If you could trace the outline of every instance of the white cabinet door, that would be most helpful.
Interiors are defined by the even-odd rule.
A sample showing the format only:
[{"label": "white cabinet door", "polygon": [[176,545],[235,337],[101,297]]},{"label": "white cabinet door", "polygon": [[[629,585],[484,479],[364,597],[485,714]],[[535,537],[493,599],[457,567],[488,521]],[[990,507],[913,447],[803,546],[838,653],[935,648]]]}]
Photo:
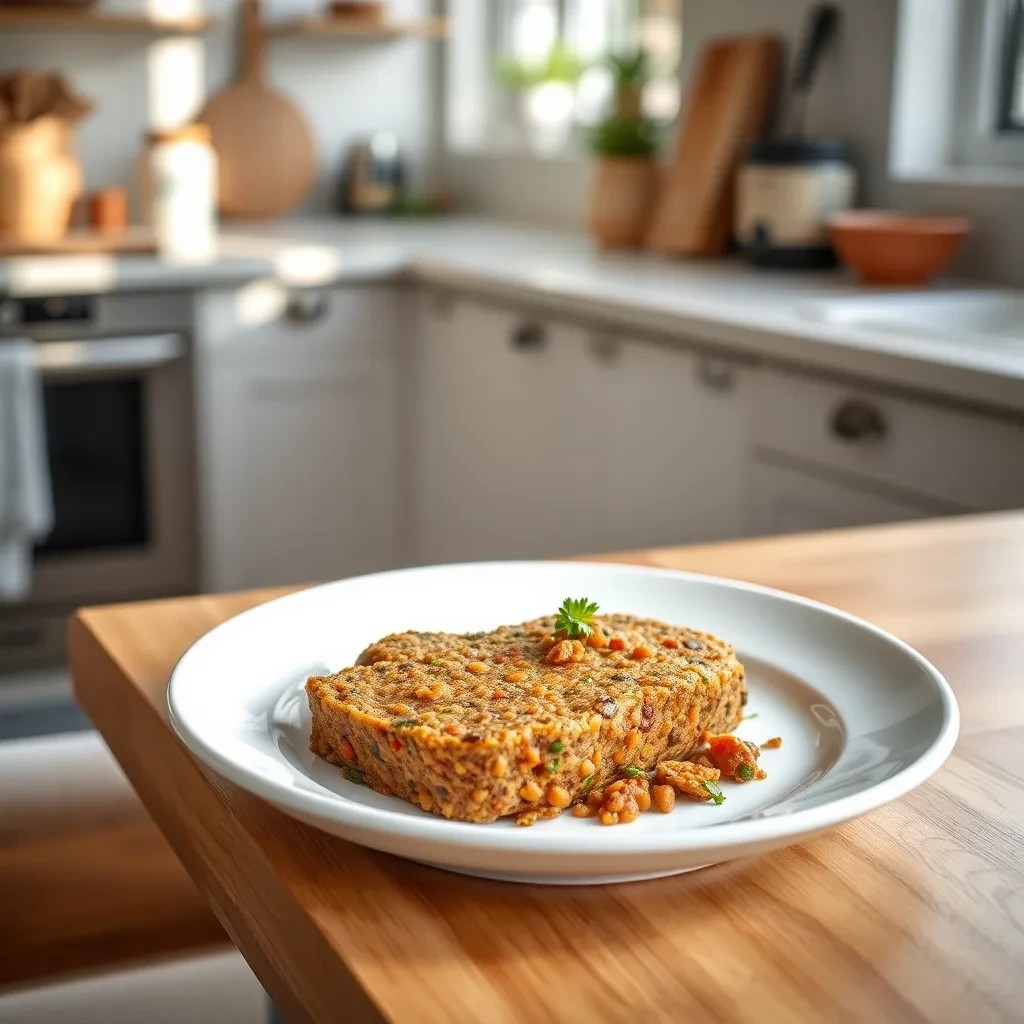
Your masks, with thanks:
[{"label": "white cabinet door", "polygon": [[671,343],[658,343],[625,335],[589,334],[576,382],[579,417],[587,427],[578,469],[589,500],[581,510],[580,549],[593,552],[665,545],[676,545],[739,536],[743,527],[741,493],[746,441],[744,421],[745,393],[750,371],[731,362],[700,355]]},{"label": "white cabinet door", "polygon": [[408,559],[402,540],[406,500],[401,475],[401,370],[397,347],[403,330],[403,295],[390,288],[339,288],[323,295],[299,297],[306,306],[277,311],[270,295],[257,302],[243,290],[211,293],[203,299],[199,325],[197,379],[204,583],[208,589],[222,590],[321,580],[392,567]]},{"label": "white cabinet door", "polygon": [[940,514],[934,506],[876,491],[770,460],[758,460],[753,464],[749,479],[749,533],[772,535],[921,519]]},{"label": "white cabinet door", "polygon": [[414,379],[416,411],[415,452],[417,557],[423,562],[510,557],[543,557],[575,550],[573,513],[579,497],[568,484],[580,423],[573,414],[572,383],[562,375],[583,346],[583,334],[467,301],[444,303],[427,294],[423,300]]},{"label": "white cabinet door", "polygon": [[548,557],[658,544],[676,544],[739,534],[742,524],[740,493],[744,451],[742,405],[743,372],[724,364],[710,364],[684,349],[586,329],[461,299],[444,303],[428,294],[421,305],[421,333],[417,343],[416,514],[417,557],[425,562],[506,557]]}]

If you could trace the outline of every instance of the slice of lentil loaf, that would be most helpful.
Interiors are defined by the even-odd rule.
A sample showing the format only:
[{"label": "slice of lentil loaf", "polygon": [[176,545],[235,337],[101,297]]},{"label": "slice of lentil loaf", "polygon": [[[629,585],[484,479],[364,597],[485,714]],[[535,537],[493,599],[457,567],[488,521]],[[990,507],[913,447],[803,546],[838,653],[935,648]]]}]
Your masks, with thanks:
[{"label": "slice of lentil loaf", "polygon": [[311,750],[382,793],[394,794],[435,813],[464,821],[485,822],[531,809],[568,806],[628,770],[649,769],[665,758],[680,759],[699,746],[703,732],[728,732],[739,723],[746,698],[744,671],[731,645],[711,635],[626,615],[606,615],[594,620],[595,634],[571,653],[581,659],[552,664],[554,616],[481,634],[405,633],[388,636],[365,649],[357,665],[328,676],[311,676],[306,687],[312,714]]}]

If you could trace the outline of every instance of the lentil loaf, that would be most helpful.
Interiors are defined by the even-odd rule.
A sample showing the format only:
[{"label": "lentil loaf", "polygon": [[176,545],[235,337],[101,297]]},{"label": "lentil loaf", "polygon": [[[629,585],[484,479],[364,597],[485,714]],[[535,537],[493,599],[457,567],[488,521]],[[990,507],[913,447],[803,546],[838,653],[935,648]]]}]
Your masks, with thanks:
[{"label": "lentil loaf", "polygon": [[507,815],[567,807],[620,776],[651,769],[664,758],[681,759],[700,746],[704,732],[726,733],[739,723],[746,700],[745,673],[731,645],[712,635],[628,615],[603,615],[593,621],[594,633],[583,642],[560,639],[552,616],[476,634],[407,632],[388,636],[366,648],[356,665],[332,675],[309,677],[306,687],[312,714],[311,751],[344,769],[347,777],[384,793],[397,795],[432,812],[463,821],[488,822]]}]

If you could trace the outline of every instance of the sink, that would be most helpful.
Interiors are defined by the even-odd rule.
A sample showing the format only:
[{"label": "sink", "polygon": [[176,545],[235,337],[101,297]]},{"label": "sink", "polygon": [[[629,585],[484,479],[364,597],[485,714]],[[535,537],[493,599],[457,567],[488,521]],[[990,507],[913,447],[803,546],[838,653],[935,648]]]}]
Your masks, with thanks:
[{"label": "sink", "polygon": [[1024,292],[992,289],[964,290],[868,295],[817,300],[804,303],[800,311],[806,318],[827,324],[925,337],[960,338],[974,337],[994,341],[1010,340],[1024,343]]}]

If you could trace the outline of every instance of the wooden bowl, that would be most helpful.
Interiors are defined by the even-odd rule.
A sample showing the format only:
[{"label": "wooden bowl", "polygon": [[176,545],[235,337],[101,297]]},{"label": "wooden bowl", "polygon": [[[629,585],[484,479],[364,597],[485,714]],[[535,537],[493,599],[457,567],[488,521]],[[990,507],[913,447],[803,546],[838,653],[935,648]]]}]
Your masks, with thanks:
[{"label": "wooden bowl", "polygon": [[864,282],[885,285],[922,285],[948,264],[970,229],[970,223],[966,218],[951,216],[932,216],[881,210],[855,210],[832,215],[827,222],[833,245],[841,261],[857,273]]}]

